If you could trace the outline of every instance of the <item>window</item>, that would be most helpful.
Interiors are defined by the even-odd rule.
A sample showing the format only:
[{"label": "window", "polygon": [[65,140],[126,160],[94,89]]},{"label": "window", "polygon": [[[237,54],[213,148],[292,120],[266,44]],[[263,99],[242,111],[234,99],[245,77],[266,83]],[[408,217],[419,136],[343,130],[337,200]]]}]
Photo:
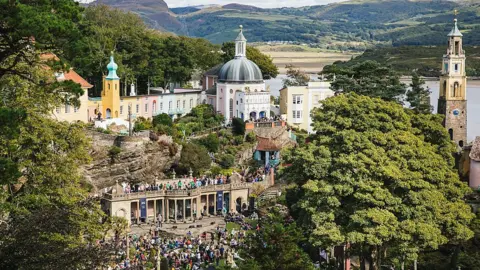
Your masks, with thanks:
[{"label": "window", "polygon": [[458,72],[458,66],[460,65],[456,64],[454,65],[455,69],[455,72]]},{"label": "window", "polygon": [[230,105],[229,103],[230,107],[229,105],[230,109],[229,107],[230,112],[230,116],[234,115],[233,114],[233,99],[230,99]]},{"label": "window", "polygon": [[239,103],[237,99],[236,104],[237,106]]},{"label": "window", "polygon": [[60,107],[56,107],[56,113],[59,114],[61,112]]},{"label": "window", "polygon": [[302,104],[303,100],[303,96],[301,95],[293,95],[293,104]]},{"label": "window", "polygon": [[301,119],[302,117],[302,111],[300,110],[293,110],[292,114],[294,119]]},{"label": "window", "polygon": [[120,115],[124,114],[123,113],[123,106],[120,106]]},{"label": "window", "polygon": [[154,100],[152,103],[152,112],[155,113],[156,111],[156,103]]},{"label": "window", "polygon": [[194,107],[193,106],[193,99],[190,99],[190,108]]},{"label": "window", "polygon": [[177,109],[180,108],[180,101],[177,101]]},{"label": "window", "polygon": [[459,41],[455,41],[455,55],[459,55],[460,51],[460,46]]},{"label": "window", "polygon": [[172,101],[169,101],[169,110],[173,109],[172,108]]},{"label": "window", "polygon": [[66,104],[65,107],[65,113],[70,113],[70,105]]},{"label": "window", "polygon": [[148,104],[145,104],[145,112],[148,112]]},{"label": "window", "polygon": [[186,102],[187,101],[183,100],[183,107],[185,110],[186,106]]},{"label": "window", "polygon": [[445,72],[448,72],[448,63],[444,63],[444,66]]},{"label": "window", "polygon": [[136,104],[136,113],[139,113],[139,104]]},{"label": "window", "polygon": [[240,102],[241,103],[243,103],[243,99],[241,97]]},{"label": "window", "polygon": [[160,102],[160,111],[163,111],[163,102]]}]

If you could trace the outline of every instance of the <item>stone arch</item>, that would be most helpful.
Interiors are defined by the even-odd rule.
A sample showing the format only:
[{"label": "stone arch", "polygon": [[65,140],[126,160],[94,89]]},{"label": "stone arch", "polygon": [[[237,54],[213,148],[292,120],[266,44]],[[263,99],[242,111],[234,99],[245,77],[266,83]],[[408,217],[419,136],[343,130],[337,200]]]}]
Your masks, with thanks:
[{"label": "stone arch", "polygon": [[112,109],[108,108],[106,110],[106,117],[107,119],[111,118],[111,110]]},{"label": "stone arch", "polygon": [[464,146],[464,144],[463,140],[460,140],[459,142],[459,146],[462,147]]},{"label": "stone arch", "polygon": [[127,219],[127,211],[123,208],[118,209],[115,213],[115,216],[119,217],[123,217],[123,218]]},{"label": "stone arch", "polygon": [[245,203],[245,200],[241,197],[237,197],[235,201],[235,208],[236,212],[240,213],[242,211],[242,207]]}]

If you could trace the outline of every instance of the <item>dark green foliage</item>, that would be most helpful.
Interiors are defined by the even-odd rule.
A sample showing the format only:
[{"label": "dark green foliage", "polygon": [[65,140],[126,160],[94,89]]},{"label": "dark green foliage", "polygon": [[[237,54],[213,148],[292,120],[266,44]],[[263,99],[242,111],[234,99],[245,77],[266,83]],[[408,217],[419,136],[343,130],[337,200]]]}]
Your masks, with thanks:
[{"label": "dark green foliage", "polygon": [[156,127],[161,125],[171,127],[173,124],[172,118],[167,114],[163,113],[153,117],[152,122],[153,126]]},{"label": "dark green foliage", "polygon": [[[260,69],[265,80],[276,78],[279,73],[278,69],[274,63],[273,64],[273,59],[269,56],[260,52],[256,47],[247,46],[247,58],[257,64]],[[224,53],[222,56],[223,62],[227,62],[234,59],[235,53],[235,46],[234,42],[227,42],[222,44],[222,50]]]},{"label": "dark green foliage", "polygon": [[252,143],[256,142],[257,139],[255,133],[253,132],[249,132],[247,135],[245,140],[247,141],[245,142]]},{"label": "dark green foliage", "polygon": [[250,269],[275,270],[279,269],[288,270],[295,270],[300,269],[311,270],[315,269],[309,257],[299,246],[306,240],[302,230],[297,227],[295,223],[286,223],[283,216],[278,210],[274,209],[265,217],[259,221],[260,231],[251,236],[248,240],[248,255],[253,257],[239,264],[239,269]]},{"label": "dark green foliage", "polygon": [[198,140],[198,142],[199,144],[204,146],[209,152],[213,152],[214,153],[218,152],[220,144],[218,136],[214,133],[212,133],[207,136]]},{"label": "dark green foliage", "polygon": [[195,144],[189,143],[184,144],[182,149],[181,156],[178,166],[177,173],[182,174],[188,174],[189,169],[191,168],[194,175],[198,175],[205,171],[209,168],[211,164],[211,160],[206,149],[202,146]]},{"label": "dark green foliage", "polygon": [[217,162],[222,168],[227,169],[233,167],[235,163],[235,158],[233,155],[229,154],[222,154],[217,157]]},{"label": "dark green foliage", "polygon": [[245,133],[245,122],[240,118],[233,118],[232,121],[232,130],[234,135],[244,135]]},{"label": "dark green foliage", "polygon": [[145,130],[150,130],[152,127],[152,121],[143,117],[140,117],[136,119],[134,127],[134,131],[137,132]]},{"label": "dark green foliage", "polygon": [[410,108],[414,109],[416,112],[425,113],[431,113],[433,109],[430,103],[430,94],[431,92],[428,87],[425,89],[425,81],[415,72],[412,77],[412,82],[410,85],[410,90],[407,92],[407,96],[406,100],[410,103]]},{"label": "dark green foliage", "polygon": [[350,67],[339,67],[334,65],[324,69],[321,74],[324,74],[331,79],[336,76],[336,80],[332,82],[331,88],[337,93],[348,93],[353,92],[362,95],[381,98],[387,101],[395,101],[400,102],[406,92],[406,85],[400,82],[400,76],[396,73],[388,66],[384,66],[377,62],[373,61],[364,61]]},{"label": "dark green foliage", "polygon": [[[395,103],[350,93],[341,95],[325,100],[320,108],[315,109],[312,113],[313,127],[317,134],[310,138],[310,143],[292,150],[287,150],[283,155],[286,164],[291,164],[285,171],[284,177],[297,184],[294,196],[287,196],[287,200],[309,235],[313,245],[325,248],[347,242],[352,244],[351,255],[364,255],[374,269],[379,269],[383,259],[375,254],[387,254],[389,260],[406,258],[407,262],[412,262],[416,255],[423,250],[435,250],[446,244],[457,244],[471,238],[473,233],[468,226],[473,216],[469,205],[464,202],[464,196],[471,191],[460,179],[454,165],[453,153],[455,149],[441,123],[441,116],[429,114],[418,114]],[[361,254],[357,252],[362,248],[365,252]]]}]

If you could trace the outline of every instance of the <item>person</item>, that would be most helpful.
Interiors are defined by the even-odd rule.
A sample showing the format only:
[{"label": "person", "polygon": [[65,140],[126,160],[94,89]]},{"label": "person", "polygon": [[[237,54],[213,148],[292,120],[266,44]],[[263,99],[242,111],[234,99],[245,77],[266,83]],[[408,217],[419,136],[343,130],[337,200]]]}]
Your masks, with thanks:
[{"label": "person", "polygon": [[162,216],[160,212],[157,217],[158,227],[162,228],[161,227],[162,223]]}]

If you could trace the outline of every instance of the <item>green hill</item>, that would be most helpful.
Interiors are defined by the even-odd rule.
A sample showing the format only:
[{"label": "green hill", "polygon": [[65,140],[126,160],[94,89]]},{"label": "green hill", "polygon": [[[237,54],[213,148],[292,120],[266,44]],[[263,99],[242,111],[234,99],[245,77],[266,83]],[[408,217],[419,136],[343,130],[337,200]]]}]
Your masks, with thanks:
[{"label": "green hill", "polygon": [[[346,66],[350,66],[368,60],[373,60],[385,65],[389,65],[395,70],[401,74],[407,76],[412,74],[412,71],[416,70],[420,75],[428,77],[438,77],[441,71],[442,55],[446,53],[446,46],[402,46],[400,47],[391,47],[370,49],[366,50],[363,54],[349,61],[343,62],[336,62],[333,64],[339,67]],[[466,66],[467,76],[480,76],[480,47],[466,46],[464,49],[467,55]],[[327,70],[331,67],[326,66],[323,70]]]},{"label": "green hill", "polygon": [[[320,48],[342,50],[362,50],[378,45],[391,45],[395,46],[412,45],[439,45],[445,43],[445,36],[451,29],[454,9],[461,11],[458,17],[460,29],[465,33],[465,44],[480,44],[480,5],[474,1],[455,2],[443,0],[356,0],[326,5],[295,8],[264,9],[238,4],[233,4],[203,8],[195,7],[176,8],[169,11],[163,1],[149,0],[100,0],[106,4],[139,13],[151,26],[180,34],[205,38],[215,43],[221,43],[235,38],[239,23],[243,25],[247,36],[250,42],[287,41],[297,43],[306,43]],[[155,8],[155,2],[162,7]]]}]

